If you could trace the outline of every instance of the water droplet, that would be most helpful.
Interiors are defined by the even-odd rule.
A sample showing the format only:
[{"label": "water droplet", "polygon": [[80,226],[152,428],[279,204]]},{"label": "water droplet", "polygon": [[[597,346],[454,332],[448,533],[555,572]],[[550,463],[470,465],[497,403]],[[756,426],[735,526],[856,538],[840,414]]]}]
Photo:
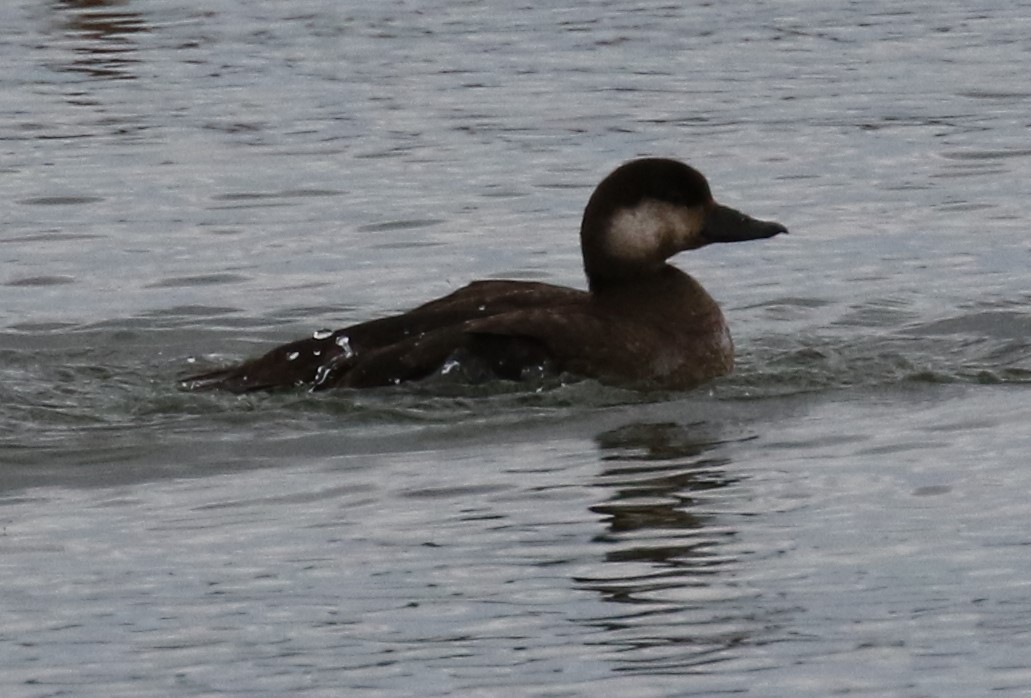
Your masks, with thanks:
[{"label": "water droplet", "polygon": [[313,351],[313,353],[314,356],[320,356],[322,352],[320,351],[322,350],[317,350]]},{"label": "water droplet", "polygon": [[313,388],[320,386],[330,377],[332,369],[331,365],[323,365],[318,367],[313,382]]},{"label": "water droplet", "polygon": [[313,334],[313,338],[316,340],[323,340],[328,338],[333,335],[333,331],[328,329],[318,329]]},{"label": "water droplet", "polygon": [[192,363],[196,363],[196,358],[191,356],[186,359],[186,362],[192,364]]},{"label": "water droplet", "polygon": [[292,352],[287,355],[287,359],[288,361],[292,361],[296,360],[299,356],[299,352],[295,351],[293,352]]},{"label": "water droplet", "polygon": [[340,335],[335,339],[335,343],[343,350],[345,358],[351,358],[355,353],[350,344],[348,336],[344,335]]},{"label": "water droplet", "polygon": [[486,305],[480,305],[478,308],[479,312],[480,310],[481,312],[486,310]]}]

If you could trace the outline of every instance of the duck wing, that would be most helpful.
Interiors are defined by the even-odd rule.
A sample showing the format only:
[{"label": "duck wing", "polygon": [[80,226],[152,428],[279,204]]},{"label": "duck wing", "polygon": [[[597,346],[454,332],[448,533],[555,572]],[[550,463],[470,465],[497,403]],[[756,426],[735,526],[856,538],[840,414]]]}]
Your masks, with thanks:
[{"label": "duck wing", "polygon": [[631,316],[617,317],[590,303],[542,308],[528,308],[470,322],[465,329],[471,338],[468,345],[471,352],[490,363],[505,366],[510,373],[545,364],[556,370],[599,379],[608,382],[633,382],[648,377],[653,371],[650,359],[662,343],[652,327]]},{"label": "duck wing", "polygon": [[519,380],[528,371],[567,372],[617,383],[644,381],[665,370],[661,360],[663,339],[650,323],[642,323],[631,317],[622,317],[616,323],[611,313],[579,298],[570,301],[542,307],[523,307],[443,327],[381,347],[362,356],[354,363],[339,367],[324,381],[317,381],[317,387],[367,387],[392,384],[423,378],[437,371],[448,361],[455,361],[474,374],[479,373],[510,380]]},{"label": "duck wing", "polygon": [[[320,389],[339,386],[366,387],[417,380],[433,373],[456,351],[468,345],[496,345],[498,340],[476,340],[476,322],[491,318],[523,313],[529,310],[584,304],[590,296],[584,291],[538,282],[488,280],[474,282],[452,293],[402,314],[370,321],[280,346],[257,358],[232,366],[187,377],[182,383],[190,389],[221,389],[237,392],[304,386]],[[509,377],[504,368],[507,363],[525,363],[540,356],[539,342],[528,336],[503,342],[512,358],[499,363],[499,375]],[[484,350],[478,352],[504,358],[504,352]]]}]

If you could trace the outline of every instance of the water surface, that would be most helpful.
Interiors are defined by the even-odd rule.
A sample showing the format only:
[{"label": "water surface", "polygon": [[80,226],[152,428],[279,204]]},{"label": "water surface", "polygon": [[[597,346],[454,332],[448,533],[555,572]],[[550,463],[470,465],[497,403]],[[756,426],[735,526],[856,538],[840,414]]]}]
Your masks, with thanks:
[{"label": "water surface", "polygon": [[[369,5],[216,1],[191,9],[160,2],[6,2],[0,101],[0,585],[0,685],[4,696],[425,695],[1024,695],[1031,684],[1031,504],[1031,340],[1027,206],[1031,194],[1029,10],[1019,3],[761,3],[688,7],[619,1],[586,5],[424,2]],[[692,393],[639,394],[583,382],[532,387],[447,384],[357,393],[231,396],[178,390],[184,372],[253,355],[279,342],[406,308],[477,278],[523,278],[582,286],[576,230],[591,187],[619,162],[641,155],[679,156],[705,171],[719,200],[788,225],[792,235],[760,243],[710,248],[678,258],[722,303],[738,343],[738,372]]]}]

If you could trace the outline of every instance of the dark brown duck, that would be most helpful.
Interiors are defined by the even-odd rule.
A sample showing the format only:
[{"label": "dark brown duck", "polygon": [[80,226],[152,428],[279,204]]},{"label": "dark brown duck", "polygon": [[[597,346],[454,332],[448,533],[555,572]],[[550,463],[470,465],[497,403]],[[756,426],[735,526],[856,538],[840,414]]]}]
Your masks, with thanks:
[{"label": "dark brown duck", "polygon": [[473,364],[495,377],[514,380],[543,369],[593,377],[605,383],[676,389],[690,388],[733,369],[733,343],[718,303],[690,276],[665,262],[674,254],[713,243],[763,239],[787,232],[780,223],[757,220],[715,202],[703,174],[684,164],[670,159],[648,158],[625,163],[605,178],[590,197],[581,224],[581,245],[589,291],[548,284],[509,280],[478,281],[403,314],[365,322],[280,346],[257,358],[236,365],[187,378],[183,384],[192,389],[217,388],[240,392],[299,386],[313,390],[383,386],[425,378],[458,363]]}]

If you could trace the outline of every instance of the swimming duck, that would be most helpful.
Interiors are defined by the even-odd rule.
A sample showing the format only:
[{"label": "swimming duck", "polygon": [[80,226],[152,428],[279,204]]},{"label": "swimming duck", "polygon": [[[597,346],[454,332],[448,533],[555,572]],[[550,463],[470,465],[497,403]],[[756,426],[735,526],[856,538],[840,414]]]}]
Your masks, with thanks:
[{"label": "swimming duck", "polygon": [[733,344],[721,308],[694,278],[666,262],[673,255],[709,244],[769,238],[788,231],[780,223],[758,220],[715,202],[706,178],[692,167],[673,159],[643,158],[620,165],[599,184],[587,203],[581,226],[581,244],[588,291],[535,282],[508,280],[480,280],[402,314],[356,324],[336,331],[321,331],[239,364],[186,378],[182,384],[191,389],[218,388],[236,392],[303,386],[315,391],[331,388],[366,388],[422,379],[458,365],[474,364],[494,377],[516,380],[544,370],[575,374],[611,384],[684,390],[733,370]]}]

